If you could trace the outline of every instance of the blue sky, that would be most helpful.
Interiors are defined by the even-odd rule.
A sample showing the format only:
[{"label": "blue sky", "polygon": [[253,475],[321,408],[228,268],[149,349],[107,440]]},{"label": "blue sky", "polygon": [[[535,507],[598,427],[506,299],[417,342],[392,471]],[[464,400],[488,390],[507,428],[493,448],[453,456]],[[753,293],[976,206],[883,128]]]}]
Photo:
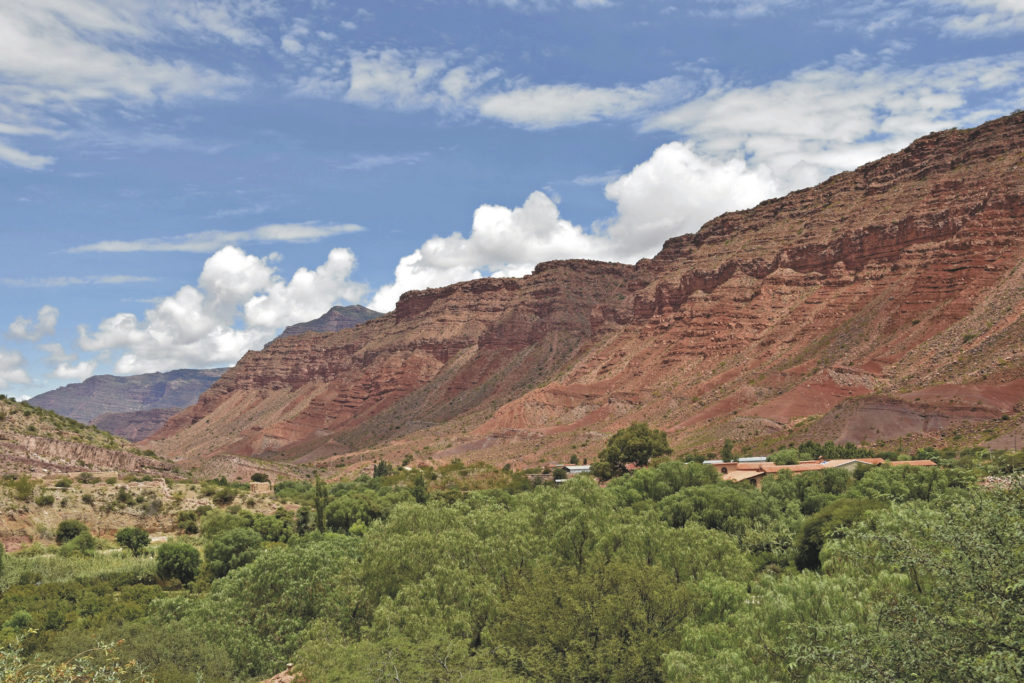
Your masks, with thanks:
[{"label": "blue sky", "polygon": [[631,262],[654,254],[666,237],[694,231],[709,218],[813,183],[892,151],[933,130],[975,124],[1024,106],[1024,0],[877,0],[861,3],[788,0],[380,0],[373,2],[254,0],[0,0],[0,339],[0,391],[23,398],[88,376],[229,365],[291,323],[317,317],[333,304],[362,303],[386,312],[404,291],[490,275],[523,275],[544,259],[582,257]]}]

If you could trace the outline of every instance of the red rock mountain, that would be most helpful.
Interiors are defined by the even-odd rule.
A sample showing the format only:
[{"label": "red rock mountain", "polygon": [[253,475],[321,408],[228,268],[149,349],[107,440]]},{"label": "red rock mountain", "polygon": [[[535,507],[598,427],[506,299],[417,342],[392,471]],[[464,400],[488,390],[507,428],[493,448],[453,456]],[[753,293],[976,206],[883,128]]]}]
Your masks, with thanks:
[{"label": "red rock mountain", "polygon": [[383,314],[359,305],[352,305],[348,306],[335,306],[322,316],[309,322],[299,323],[286,327],[281,334],[282,337],[299,335],[309,332],[333,332],[350,328],[367,321],[379,317]]},{"label": "red rock mountain", "polygon": [[640,418],[668,431],[676,450],[717,448],[725,438],[756,447],[807,437],[872,442],[907,438],[947,439],[966,434],[975,440],[1008,439],[1020,431],[1024,374],[1024,114],[1018,113],[969,130],[951,130],[925,136],[903,151],[749,210],[723,214],[694,234],[669,239],[656,257],[631,265],[577,261],[543,263],[527,278],[479,280],[403,295],[394,312],[345,331],[280,338],[258,352],[250,352],[191,407],[169,420],[150,446],[173,458],[203,458],[220,453],[310,461],[328,458],[339,464],[379,457],[448,458],[533,461],[595,454],[613,431]]}]

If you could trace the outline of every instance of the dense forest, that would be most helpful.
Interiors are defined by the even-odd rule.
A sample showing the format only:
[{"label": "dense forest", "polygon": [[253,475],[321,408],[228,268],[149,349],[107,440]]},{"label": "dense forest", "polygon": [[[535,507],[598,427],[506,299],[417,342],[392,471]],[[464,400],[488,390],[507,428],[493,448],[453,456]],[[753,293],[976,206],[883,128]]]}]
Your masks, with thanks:
[{"label": "dense forest", "polygon": [[[35,546],[4,556],[0,603],[0,676],[11,681],[90,680],[224,681],[265,679],[292,665],[309,681],[438,681],[593,680],[626,681],[874,680],[1009,681],[1024,678],[1024,490],[1015,471],[1024,467],[1024,455],[975,450],[921,453],[943,466],[923,468],[881,466],[768,476],[761,487],[721,482],[713,467],[668,456],[605,483],[583,475],[560,484],[532,481],[521,474],[458,463],[409,471],[378,467],[375,477],[340,483],[283,481],[274,486],[279,511],[263,516],[232,502],[231,483],[219,481],[224,505],[180,513],[181,535],[153,549],[143,531],[117,534],[122,549],[107,548],[71,522],[58,530],[58,548]],[[800,457],[843,455],[835,445],[803,444]]]}]

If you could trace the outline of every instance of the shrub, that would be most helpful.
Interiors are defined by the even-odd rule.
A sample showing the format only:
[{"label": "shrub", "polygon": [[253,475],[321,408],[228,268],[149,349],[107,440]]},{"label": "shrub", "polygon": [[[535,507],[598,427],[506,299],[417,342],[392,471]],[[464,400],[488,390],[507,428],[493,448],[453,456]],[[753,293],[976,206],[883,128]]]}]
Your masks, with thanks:
[{"label": "shrub", "polygon": [[136,527],[125,527],[118,531],[115,538],[118,544],[122,547],[130,550],[133,556],[138,556],[144,548],[150,544],[150,538],[147,532],[140,528]]},{"label": "shrub", "polygon": [[94,502],[94,496],[90,493],[86,493],[81,496],[82,502],[86,504],[91,506]]},{"label": "shrub", "polygon": [[269,476],[265,473],[260,472],[256,472],[251,475],[251,481],[256,482],[269,482]]},{"label": "shrub", "polygon": [[167,542],[160,546],[157,552],[157,576],[164,580],[176,579],[183,584],[192,582],[198,574],[200,563],[200,555],[197,549],[185,543],[177,542]]},{"label": "shrub", "polygon": [[14,491],[14,496],[17,500],[24,501],[28,501],[32,499],[32,495],[35,487],[31,479],[24,475],[15,481],[13,485]]},{"label": "shrub", "polygon": [[72,480],[67,477],[62,477],[56,481],[54,485],[59,488],[63,488],[64,489],[69,488],[72,484]]},{"label": "shrub", "polygon": [[66,556],[77,554],[86,555],[92,555],[96,545],[96,539],[86,530],[76,536],[62,545],[60,550],[60,554]]},{"label": "shrub", "polygon": [[62,545],[70,541],[80,534],[88,533],[88,528],[84,523],[78,520],[64,520],[58,524],[55,539],[57,544]]},{"label": "shrub", "polygon": [[215,504],[222,505],[228,505],[234,500],[235,496],[234,492],[228,487],[224,486],[219,489],[212,495],[212,499]]},{"label": "shrub", "polygon": [[39,506],[52,506],[56,500],[52,494],[45,493],[40,495],[35,499],[35,503]]},{"label": "shrub", "polygon": [[100,480],[89,472],[83,472],[78,475],[77,479],[80,483],[87,484],[92,484],[96,483]]}]

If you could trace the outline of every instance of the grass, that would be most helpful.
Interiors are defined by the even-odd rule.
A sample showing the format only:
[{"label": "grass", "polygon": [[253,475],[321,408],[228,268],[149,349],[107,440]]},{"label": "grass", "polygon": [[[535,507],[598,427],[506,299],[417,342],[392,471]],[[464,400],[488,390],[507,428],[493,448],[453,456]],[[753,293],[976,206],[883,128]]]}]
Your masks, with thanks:
[{"label": "grass", "polygon": [[0,591],[5,591],[26,577],[33,583],[63,583],[76,580],[109,579],[118,576],[134,576],[132,583],[139,582],[145,577],[155,574],[156,558],[146,556],[134,557],[120,550],[112,552],[98,552],[92,556],[77,555],[71,556],[62,556],[54,549],[31,546],[24,551],[4,556],[3,572],[0,578]]}]

